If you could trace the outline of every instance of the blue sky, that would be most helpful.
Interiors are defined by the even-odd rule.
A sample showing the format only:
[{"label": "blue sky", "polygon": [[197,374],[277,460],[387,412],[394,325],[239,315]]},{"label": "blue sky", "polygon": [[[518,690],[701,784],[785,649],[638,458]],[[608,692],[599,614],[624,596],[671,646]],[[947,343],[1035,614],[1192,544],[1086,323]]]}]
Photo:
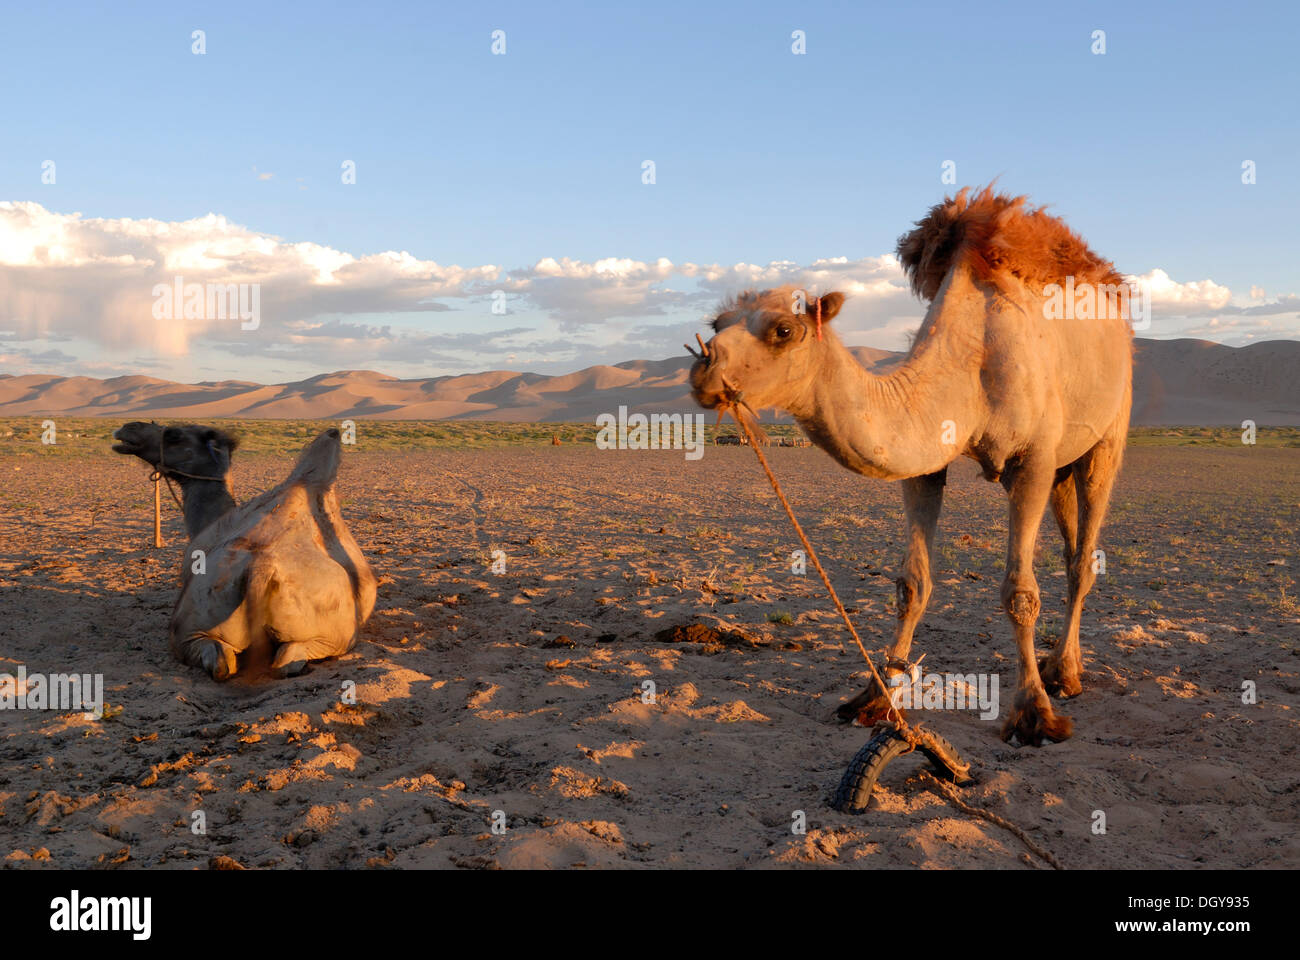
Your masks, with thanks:
[{"label": "blue sky", "polygon": [[[201,328],[173,338],[94,311],[95,282],[116,289],[101,269],[61,268],[82,295],[29,308],[54,283],[32,278],[39,264],[0,252],[0,372],[126,372],[144,364],[164,376],[277,378],[343,366],[374,366],[405,375],[512,366],[549,371],[674,352],[678,338],[738,276],[657,270],[612,294],[606,269],[593,297],[584,293],[580,266],[611,258],[636,264],[756,265],[847,258],[844,277],[868,286],[889,272],[876,259],[945,192],[940,165],[953,161],[958,186],[990,181],[1052,207],[1125,273],[1164,272],[1187,313],[1149,332],[1240,341],[1298,334],[1287,296],[1299,291],[1295,235],[1300,196],[1300,62],[1293,49],[1300,17],[1294,4],[808,4],[761,3],[656,3],[613,9],[571,4],[237,4],[27,5],[7,10],[0,48],[5,121],[0,127],[0,198],[87,220],[185,223],[212,213],[242,231],[243,243],[310,243],[358,258],[398,250],[420,263],[516,271],[509,316],[488,314],[481,294],[451,280],[423,292],[429,311],[384,296],[304,301],[269,317],[256,346]],[[850,340],[896,347],[923,307],[863,296]],[[564,289],[534,296],[530,284],[543,257],[563,261]],[[1267,330],[1243,326],[1251,311],[1275,318]],[[86,241],[111,259],[109,229]],[[491,55],[491,32],[506,31],[506,55]],[[807,54],[791,54],[794,29],[806,31]],[[356,162],[356,184],[340,183],[342,161]],[[206,54],[191,52],[194,29],[205,30]],[[1106,54],[1092,53],[1094,29],[1106,31]],[[655,161],[656,183],[642,184],[641,163]],[[44,161],[56,161],[56,183],[40,182]],[[1244,160],[1255,162],[1257,183],[1241,183]]]}]

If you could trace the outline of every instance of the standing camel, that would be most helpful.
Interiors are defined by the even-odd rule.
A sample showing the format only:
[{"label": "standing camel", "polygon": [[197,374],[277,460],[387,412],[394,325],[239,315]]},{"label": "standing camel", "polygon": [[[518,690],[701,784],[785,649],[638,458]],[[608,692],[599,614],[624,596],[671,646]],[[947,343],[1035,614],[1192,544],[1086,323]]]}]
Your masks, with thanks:
[{"label": "standing camel", "polygon": [[[726,407],[737,390],[749,408],[787,410],[815,442],[846,468],[870,477],[902,481],[907,530],[906,554],[897,584],[897,626],[886,664],[886,678],[906,671],[914,630],[932,593],[931,558],[948,465],[960,455],[977,460],[986,479],[1002,483],[1010,502],[1007,560],[1000,601],[1015,633],[1019,657],[1016,694],[1002,729],[1002,739],[1040,746],[1044,738],[1060,742],[1072,734],[1072,720],[1054,712],[1047,691],[1069,698],[1081,693],[1080,621],[1083,601],[1095,581],[1093,554],[1125,445],[1131,402],[1132,343],[1124,279],[1060,220],[988,188],[973,195],[968,188],[933,208],[898,244],[899,258],[916,294],[931,302],[912,348],[895,371],[876,376],[861,367],[828,326],[845,299],[838,291],[817,298],[789,287],[742,294],[723,305],[713,322],[715,334],[691,370],[692,394],[706,408]],[[1041,596],[1032,568],[1038,530],[1049,501],[1063,538],[1068,582],[1068,627],[1064,637],[1040,665],[1033,643]],[[879,719],[888,704],[886,693],[874,686],[839,709],[841,718]],[[1055,285],[1096,295],[1100,310],[1061,310]]]}]

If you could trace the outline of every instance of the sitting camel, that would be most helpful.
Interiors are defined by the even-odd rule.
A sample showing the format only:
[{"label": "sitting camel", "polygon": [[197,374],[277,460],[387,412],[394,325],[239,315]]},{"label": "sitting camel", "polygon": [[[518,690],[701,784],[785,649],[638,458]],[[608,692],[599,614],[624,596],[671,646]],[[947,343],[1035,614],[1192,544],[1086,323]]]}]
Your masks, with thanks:
[{"label": "sitting camel", "polygon": [[[270,661],[271,668],[282,677],[300,672],[308,661],[341,655],[353,647],[358,630],[374,609],[377,584],[368,564],[343,522],[333,487],[341,457],[340,431],[330,428],[307,446],[285,482],[240,507],[235,505],[224,480],[235,441],[209,427],[162,428],[137,423],[124,426],[115,434],[118,452],[135,454],[182,482],[186,518],[191,537],[178,600],[170,624],[170,647],[177,660],[206,668],[217,681],[238,673],[241,657],[248,663]],[[229,503],[225,510],[213,517],[220,497],[210,489],[219,485]],[[153,446],[147,426],[157,428],[162,447]],[[180,453],[198,443],[187,460]],[[210,441],[213,452],[202,462]]]},{"label": "sitting camel", "polygon": [[[986,479],[1000,481],[1010,497],[1007,567],[1000,598],[1015,633],[1019,656],[1017,690],[1001,736],[1036,746],[1070,737],[1073,722],[1054,713],[1047,690],[1069,698],[1082,692],[1079,632],[1083,601],[1094,582],[1093,553],[1124,449],[1131,405],[1132,340],[1125,300],[1099,317],[1055,319],[1046,307],[1054,284],[1120,289],[1124,279],[1059,220],[987,188],[971,197],[968,189],[936,206],[899,243],[899,256],[916,294],[931,302],[912,348],[896,370],[877,376],[862,368],[828,326],[845,300],[841,293],[805,297],[791,288],[745,293],[724,305],[713,322],[715,334],[691,370],[692,394],[705,408],[727,407],[740,391],[745,405],[732,410],[779,408],[792,414],[814,442],[847,468],[867,476],[901,481],[908,528],[906,554],[897,586],[897,627],[884,672],[888,679],[906,670],[913,633],[931,594],[931,557],[948,465],[962,454],[979,462]],[[1034,633],[1041,602],[1032,564],[1039,525],[1049,500],[1063,538],[1068,581],[1068,626],[1064,637],[1040,665],[1035,656]],[[885,716],[888,700],[876,684],[838,710],[840,717],[871,723]]]}]

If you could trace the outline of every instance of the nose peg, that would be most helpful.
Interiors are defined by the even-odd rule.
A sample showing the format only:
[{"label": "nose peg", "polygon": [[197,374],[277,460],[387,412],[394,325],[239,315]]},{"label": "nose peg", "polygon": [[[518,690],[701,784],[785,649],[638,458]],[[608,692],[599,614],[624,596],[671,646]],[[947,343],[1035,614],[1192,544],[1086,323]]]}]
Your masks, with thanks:
[{"label": "nose peg", "polygon": [[710,357],[710,352],[708,346],[702,339],[698,331],[695,336],[700,349],[698,353],[688,344],[683,345],[691,355],[701,360],[708,360]]}]

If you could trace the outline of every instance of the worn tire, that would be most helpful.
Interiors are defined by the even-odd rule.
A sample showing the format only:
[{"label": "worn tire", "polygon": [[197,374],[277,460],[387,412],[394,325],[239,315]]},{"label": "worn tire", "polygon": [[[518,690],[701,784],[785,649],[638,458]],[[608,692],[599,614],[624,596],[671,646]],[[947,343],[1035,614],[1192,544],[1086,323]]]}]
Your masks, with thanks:
[{"label": "worn tire", "polygon": [[881,730],[854,755],[839,784],[832,804],[835,809],[843,813],[858,814],[866,811],[877,779],[890,761],[908,750],[907,742],[894,734],[894,730]]},{"label": "worn tire", "polygon": [[[838,811],[850,814],[861,814],[867,810],[876,783],[884,769],[892,760],[908,751],[908,743],[890,727],[876,733],[874,737],[854,755],[839,784],[832,805]],[[926,756],[937,777],[952,782],[958,781],[951,768],[928,747],[918,746],[917,751]],[[937,743],[938,747],[960,763],[960,757],[949,742],[932,731],[926,731]]]},{"label": "worn tire", "polygon": [[[949,741],[927,728],[926,733],[935,741],[937,746],[942,753],[946,753],[946,758],[938,754],[928,746],[924,745],[918,746],[918,750],[922,751],[930,761],[934,774],[940,779],[956,783],[968,783],[972,781],[969,765],[965,765],[956,750]],[[949,763],[949,758],[960,768],[965,767],[965,775],[959,775]]]}]

